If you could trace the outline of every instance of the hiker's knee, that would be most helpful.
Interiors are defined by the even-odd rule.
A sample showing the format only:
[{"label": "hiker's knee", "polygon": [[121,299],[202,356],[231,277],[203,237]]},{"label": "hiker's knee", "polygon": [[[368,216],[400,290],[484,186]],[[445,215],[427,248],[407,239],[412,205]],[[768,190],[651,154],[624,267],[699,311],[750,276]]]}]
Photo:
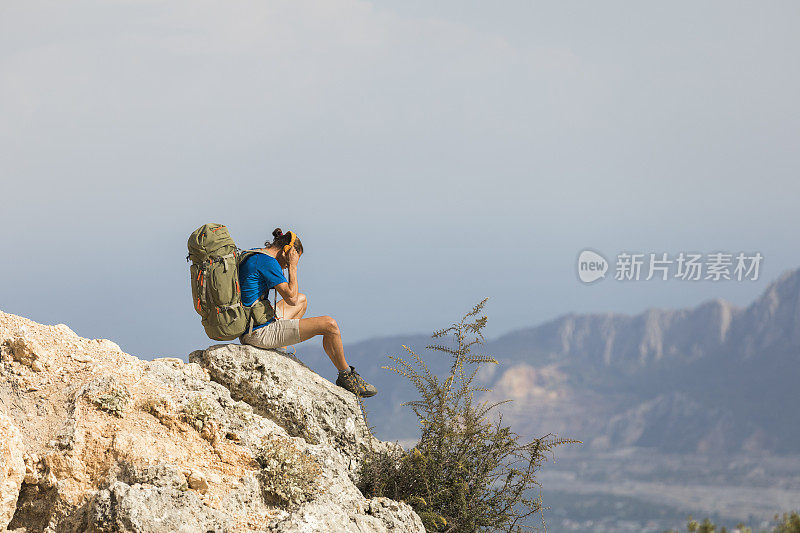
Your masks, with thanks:
[{"label": "hiker's knee", "polygon": [[334,318],[330,316],[323,317],[324,323],[325,333],[332,334],[339,334],[339,329],[338,324]]},{"label": "hiker's knee", "polygon": [[297,304],[296,305],[301,307],[305,309],[306,307],[307,309],[307,296],[303,293],[298,293],[296,300],[297,300]]}]

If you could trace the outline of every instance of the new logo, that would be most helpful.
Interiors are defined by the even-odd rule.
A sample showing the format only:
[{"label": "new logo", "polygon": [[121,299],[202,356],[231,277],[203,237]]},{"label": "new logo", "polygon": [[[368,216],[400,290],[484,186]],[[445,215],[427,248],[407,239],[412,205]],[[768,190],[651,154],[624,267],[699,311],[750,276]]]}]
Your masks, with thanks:
[{"label": "new logo", "polygon": [[609,265],[605,258],[598,253],[591,250],[583,250],[578,257],[578,262],[577,266],[579,279],[585,283],[591,283],[605,277],[605,273],[607,272]]}]

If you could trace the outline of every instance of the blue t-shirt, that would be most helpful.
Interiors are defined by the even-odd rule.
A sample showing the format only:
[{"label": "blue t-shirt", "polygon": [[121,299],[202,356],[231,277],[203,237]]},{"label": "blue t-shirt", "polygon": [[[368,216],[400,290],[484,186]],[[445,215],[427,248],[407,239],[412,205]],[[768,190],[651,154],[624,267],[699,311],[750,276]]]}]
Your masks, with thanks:
[{"label": "blue t-shirt", "polygon": [[[261,295],[268,297],[268,291],[277,285],[288,281],[285,277],[277,260],[271,256],[261,253],[256,253],[246,259],[239,267],[239,280],[241,291],[241,300],[243,305],[252,305]],[[253,330],[258,329],[274,321],[274,318],[265,324],[254,326]]]}]

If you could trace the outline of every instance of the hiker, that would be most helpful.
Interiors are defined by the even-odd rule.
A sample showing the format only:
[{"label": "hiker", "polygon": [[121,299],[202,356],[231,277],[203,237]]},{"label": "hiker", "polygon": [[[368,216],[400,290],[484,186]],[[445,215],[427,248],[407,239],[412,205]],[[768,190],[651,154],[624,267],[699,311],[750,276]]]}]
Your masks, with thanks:
[{"label": "hiker", "polygon": [[[299,238],[291,231],[284,234],[280,228],[273,230],[273,242],[265,241],[265,247],[245,258],[239,266],[239,283],[241,290],[241,303],[246,306],[251,306],[260,298],[268,300],[268,291],[273,288],[282,298],[275,306],[275,316],[264,324],[252,327],[239,337],[241,343],[268,349],[283,347],[305,341],[317,335],[323,335],[323,348],[339,372],[336,384],[353,393],[365,397],[375,396],[377,389],[365,381],[345,359],[340,331],[337,322],[330,316],[304,318],[308,303],[307,296],[299,291],[297,275],[298,262],[303,253],[303,247]],[[283,275],[282,269],[287,269],[288,279]]]}]

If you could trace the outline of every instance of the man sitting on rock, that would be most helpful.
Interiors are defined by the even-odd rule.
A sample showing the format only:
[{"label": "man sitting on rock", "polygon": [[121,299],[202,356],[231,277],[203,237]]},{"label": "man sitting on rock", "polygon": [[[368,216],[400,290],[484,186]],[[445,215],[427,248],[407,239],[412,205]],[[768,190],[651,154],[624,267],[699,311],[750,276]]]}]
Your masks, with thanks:
[{"label": "man sitting on rock", "polygon": [[[285,234],[278,228],[273,231],[273,243],[265,242],[265,247],[245,258],[239,268],[239,277],[242,305],[250,306],[260,297],[267,299],[268,291],[273,288],[283,297],[276,305],[276,317],[261,325],[255,326],[240,337],[241,343],[267,349],[272,349],[298,343],[318,335],[323,335],[323,348],[339,372],[336,384],[353,393],[365,397],[375,396],[377,389],[365,381],[345,359],[340,331],[337,322],[329,316],[302,318],[307,308],[307,296],[298,290],[297,265],[304,249],[298,237],[290,232]],[[282,269],[288,270],[288,281],[283,274]]]}]

